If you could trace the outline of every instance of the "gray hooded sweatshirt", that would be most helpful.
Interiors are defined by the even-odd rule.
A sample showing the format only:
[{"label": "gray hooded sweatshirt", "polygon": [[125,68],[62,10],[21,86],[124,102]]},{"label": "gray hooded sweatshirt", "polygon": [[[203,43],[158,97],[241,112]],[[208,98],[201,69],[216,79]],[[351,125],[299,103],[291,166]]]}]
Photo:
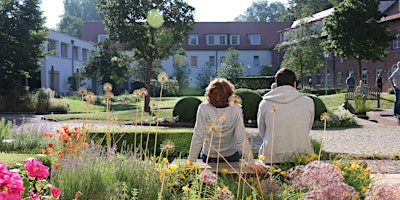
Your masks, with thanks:
[{"label": "gray hooded sweatshirt", "polygon": [[271,163],[271,151],[272,153],[272,162],[274,163],[291,162],[295,160],[295,156],[304,153],[314,153],[309,135],[314,119],[314,104],[312,99],[303,95],[293,87],[285,85],[276,88],[263,96],[263,100],[260,102],[257,116],[259,133],[263,138],[263,142],[260,148],[259,154],[265,156],[265,163]]}]

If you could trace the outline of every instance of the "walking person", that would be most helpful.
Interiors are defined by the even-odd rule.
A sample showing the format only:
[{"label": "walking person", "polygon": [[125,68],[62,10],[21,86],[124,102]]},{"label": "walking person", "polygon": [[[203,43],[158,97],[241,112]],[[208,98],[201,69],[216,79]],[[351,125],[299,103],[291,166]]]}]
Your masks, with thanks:
[{"label": "walking person", "polygon": [[355,85],[356,83],[355,78],[354,78],[352,73],[349,73],[349,75],[346,79],[346,83],[348,91],[349,90],[354,90]]},{"label": "walking person", "polygon": [[379,92],[382,92],[382,82],[383,84],[381,73],[378,73],[378,75],[376,81],[376,85],[378,88]]},{"label": "walking person", "polygon": [[398,61],[397,64],[397,69],[390,75],[389,80],[389,81],[391,85],[394,89],[395,93],[395,98],[394,109],[394,115],[398,120],[399,126],[400,124],[400,61]]}]

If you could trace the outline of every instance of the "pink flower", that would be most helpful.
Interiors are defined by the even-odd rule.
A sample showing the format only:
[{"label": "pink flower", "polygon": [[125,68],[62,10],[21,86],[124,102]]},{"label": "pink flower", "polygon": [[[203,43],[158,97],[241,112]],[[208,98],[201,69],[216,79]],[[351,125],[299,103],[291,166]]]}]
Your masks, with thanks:
[{"label": "pink flower", "polygon": [[3,200],[13,200],[22,199],[21,193],[24,191],[23,182],[20,175],[15,173],[10,172],[6,170],[0,173],[0,199]]},{"label": "pink flower", "polygon": [[4,163],[0,162],[0,174],[3,173],[8,172],[7,167],[8,166]]},{"label": "pink flower", "polygon": [[60,194],[60,189],[58,188],[53,188],[52,187],[51,192],[54,197],[58,197]]},{"label": "pink flower", "polygon": [[49,167],[43,165],[43,163],[34,158],[29,158],[31,159],[27,159],[24,164],[25,169],[28,171],[28,176],[31,177],[35,177],[39,179],[41,179],[46,178],[46,177],[49,173]]},{"label": "pink flower", "polygon": [[217,175],[213,173],[208,170],[203,170],[199,176],[198,178],[205,183],[212,184],[216,184],[217,182]]}]

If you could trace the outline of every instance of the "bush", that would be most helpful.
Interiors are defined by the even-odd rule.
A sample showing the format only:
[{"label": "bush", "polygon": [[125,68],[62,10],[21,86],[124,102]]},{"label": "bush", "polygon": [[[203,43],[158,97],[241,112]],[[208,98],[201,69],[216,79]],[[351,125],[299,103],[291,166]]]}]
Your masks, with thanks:
[{"label": "bush", "polygon": [[270,88],[272,83],[275,81],[275,77],[273,76],[260,76],[258,77],[242,77],[231,79],[230,80],[235,86],[235,88],[243,88],[255,90],[258,89],[268,89]]},{"label": "bush", "polygon": [[262,99],[261,95],[255,91],[249,89],[241,88],[236,90],[235,89],[235,94],[241,98],[242,100],[242,104],[244,119],[245,122],[249,122],[247,121],[252,120],[253,123],[256,122],[257,117],[258,107],[259,104]]},{"label": "bush", "polygon": [[327,109],[324,103],[321,99],[314,95],[309,95],[309,97],[313,100],[314,104],[315,113],[314,116],[314,121],[316,121],[320,120],[320,116],[325,112],[327,112]]},{"label": "bush", "polygon": [[50,109],[50,104],[52,99],[54,99],[54,91],[48,88],[39,88],[36,92],[37,103],[37,107],[36,112],[39,113],[48,113]]},{"label": "bush", "polygon": [[173,110],[173,116],[176,120],[178,122],[190,123],[194,123],[196,119],[196,117],[198,106],[203,102],[197,98],[193,97],[185,97],[178,101],[175,106]]},{"label": "bush", "polygon": [[[328,128],[337,127],[353,127],[357,125],[357,121],[355,120],[355,116],[347,110],[345,109],[341,106],[340,106],[328,112],[327,126]],[[324,122],[319,119],[314,121],[313,128],[323,128],[324,126]]]},{"label": "bush", "polygon": [[69,109],[69,104],[65,101],[61,99],[54,99],[51,101],[50,108],[50,112],[61,113],[67,113]]}]

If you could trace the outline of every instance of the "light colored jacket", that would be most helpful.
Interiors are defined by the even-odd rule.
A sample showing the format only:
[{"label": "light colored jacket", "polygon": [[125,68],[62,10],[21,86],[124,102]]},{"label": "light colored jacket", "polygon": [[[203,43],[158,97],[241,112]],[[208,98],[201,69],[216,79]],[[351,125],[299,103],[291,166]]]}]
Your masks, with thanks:
[{"label": "light colored jacket", "polygon": [[263,96],[263,100],[260,102],[258,112],[258,127],[260,135],[263,137],[263,142],[260,148],[259,154],[265,156],[265,163],[271,163],[271,148],[273,144],[272,157],[272,163],[290,162],[294,161],[295,156],[304,153],[314,153],[309,135],[314,119],[314,104],[312,99],[303,95],[293,87],[285,85],[276,88]]},{"label": "light colored jacket", "polygon": [[[201,150],[203,150],[204,154],[214,158],[218,157],[217,151],[219,150],[220,154],[225,157],[234,155],[238,151],[244,154],[245,158],[250,158],[250,146],[246,134],[245,127],[243,121],[243,112],[240,104],[236,104],[223,108],[217,108],[208,103],[203,103],[199,105],[197,112],[196,121],[192,138],[188,160],[192,162],[196,161]],[[212,148],[208,145],[212,143]]]}]

